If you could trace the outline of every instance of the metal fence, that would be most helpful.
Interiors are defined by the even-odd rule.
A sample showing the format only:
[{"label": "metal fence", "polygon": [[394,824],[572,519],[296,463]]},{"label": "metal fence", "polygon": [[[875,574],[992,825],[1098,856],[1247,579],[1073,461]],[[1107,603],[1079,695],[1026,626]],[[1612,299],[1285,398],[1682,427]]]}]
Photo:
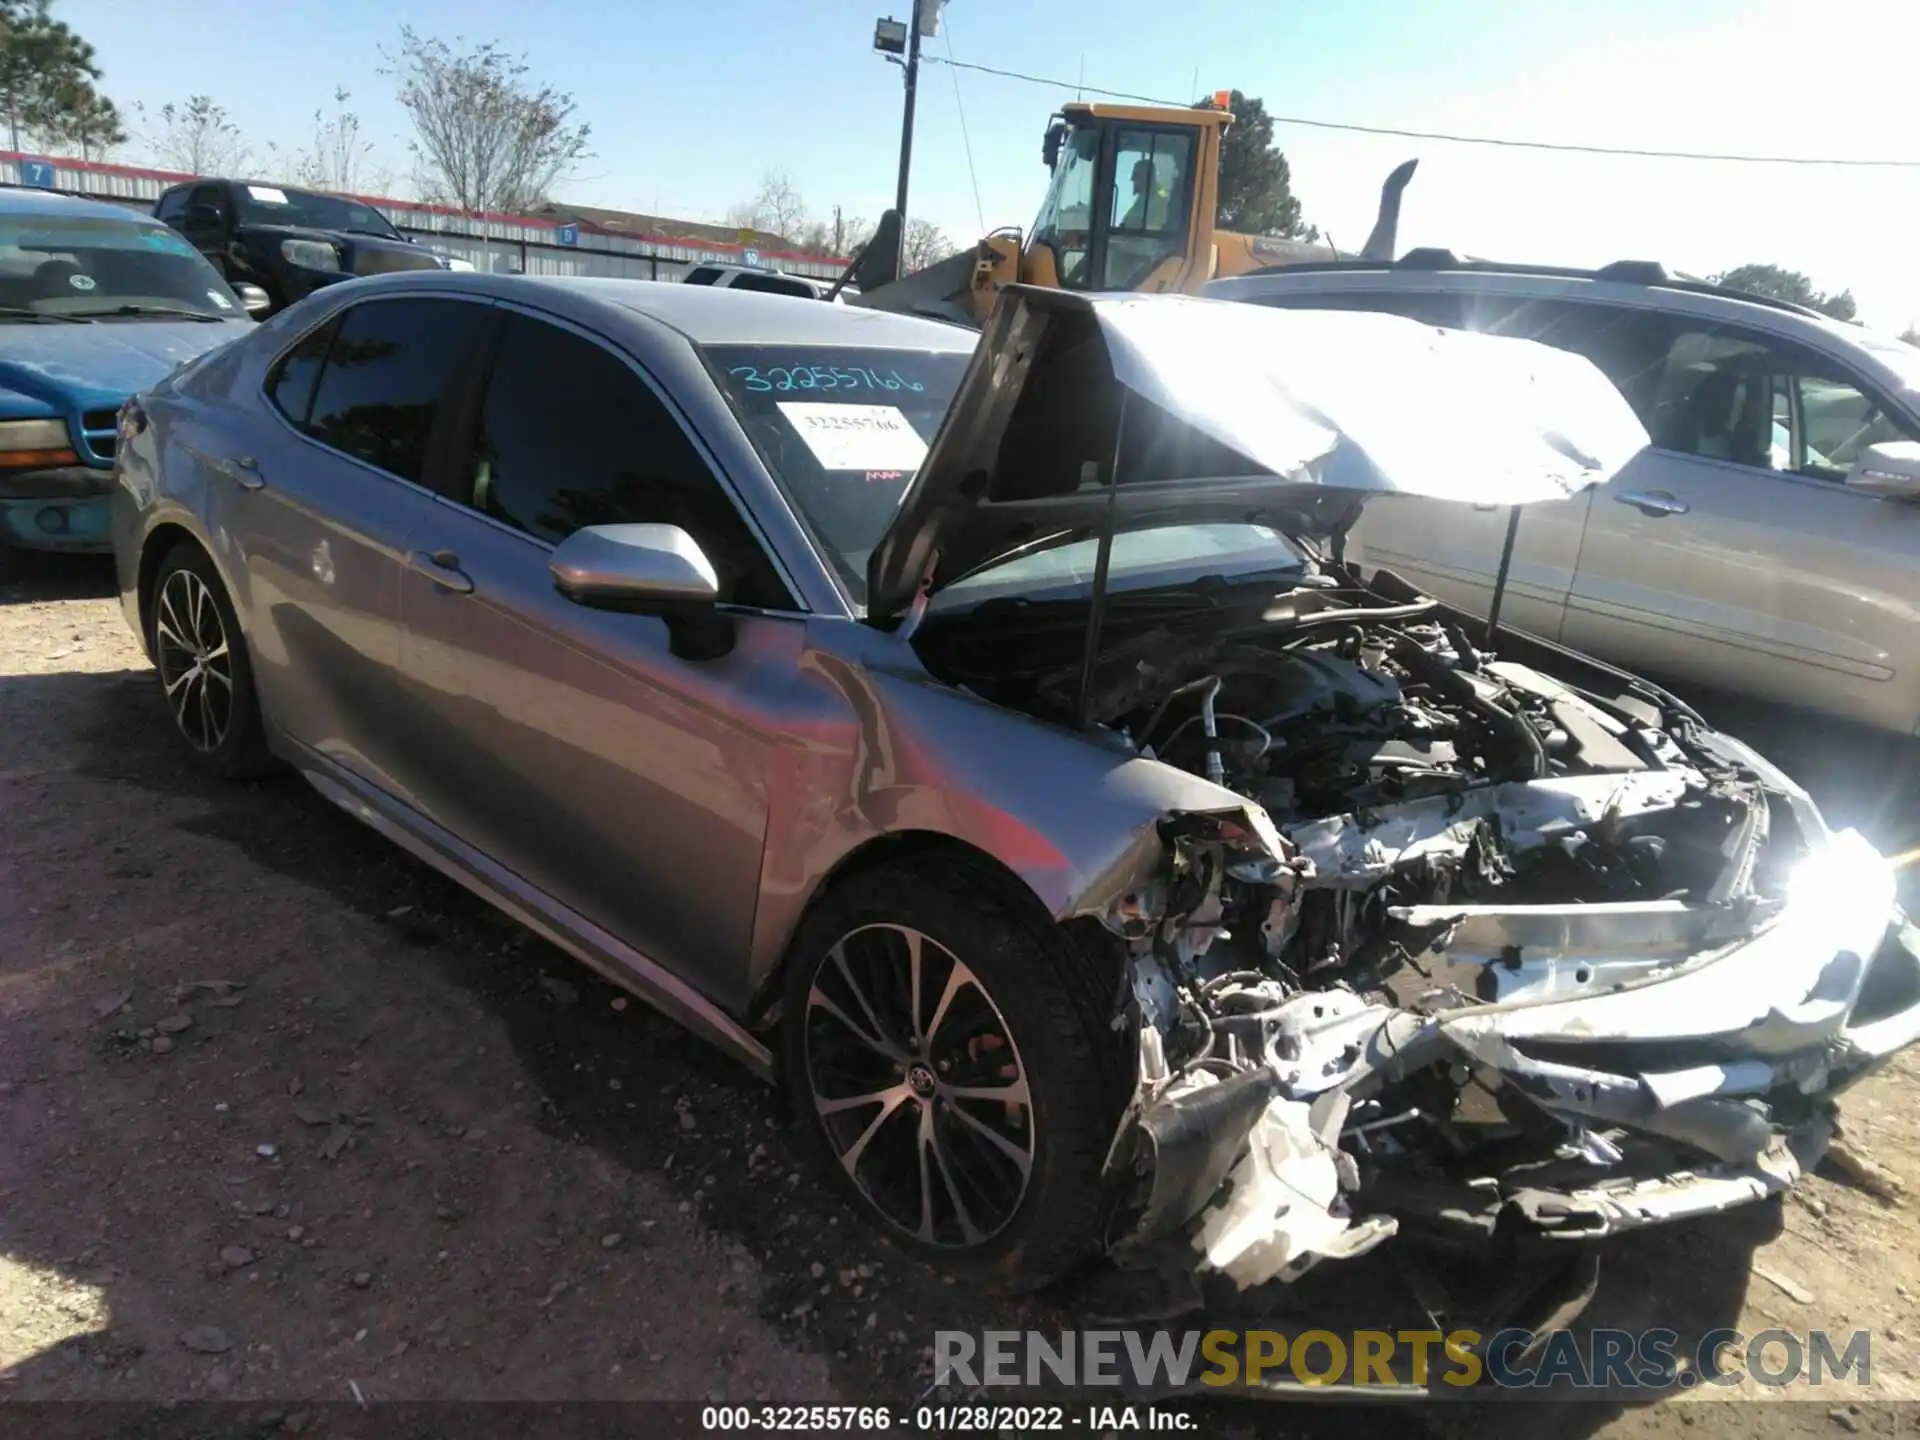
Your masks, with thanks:
[{"label": "metal fence", "polygon": [[[375,197],[357,197],[379,210],[402,232],[443,255],[465,261],[479,270],[543,275],[604,276],[673,281],[702,261],[741,263],[752,258],[794,274],[836,278],[846,263],[833,258],[761,251],[757,256],[746,246],[659,236],[630,237],[589,230],[547,217],[467,214],[447,208]],[[47,159],[0,153],[0,182],[37,185],[120,203],[148,212],[163,190],[197,177],[73,159]]]}]

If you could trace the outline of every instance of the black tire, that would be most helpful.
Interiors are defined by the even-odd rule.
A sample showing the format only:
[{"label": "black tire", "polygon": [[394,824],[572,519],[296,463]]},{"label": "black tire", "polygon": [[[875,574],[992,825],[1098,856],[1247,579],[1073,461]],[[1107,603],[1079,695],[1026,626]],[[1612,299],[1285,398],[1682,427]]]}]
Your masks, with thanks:
[{"label": "black tire", "polygon": [[[1100,1020],[1089,997],[1113,990],[1088,976],[1049,918],[992,869],[963,855],[911,856],[857,875],[828,894],[802,922],[785,976],[782,1063],[799,1125],[807,1130],[834,1185],[902,1246],[989,1289],[1016,1292],[1037,1289],[1097,1252],[1102,1240],[1102,1172],[1118,1115],[1103,1075]],[[907,931],[921,936],[919,1025],[909,1023],[913,947]],[[863,1040],[876,1020],[896,1055],[891,1059]],[[1024,1095],[1024,1104],[964,1093],[990,1087]],[[877,1098],[824,1112],[821,1104],[869,1093]],[[1024,1176],[1007,1145],[1031,1153]],[[861,1029],[842,1023],[851,1011]]]},{"label": "black tire", "polygon": [[155,577],[148,617],[150,647],[170,724],[197,767],[223,780],[254,779],[271,772],[277,764],[268,747],[244,636],[216,566],[199,546],[183,541],[166,554]]}]

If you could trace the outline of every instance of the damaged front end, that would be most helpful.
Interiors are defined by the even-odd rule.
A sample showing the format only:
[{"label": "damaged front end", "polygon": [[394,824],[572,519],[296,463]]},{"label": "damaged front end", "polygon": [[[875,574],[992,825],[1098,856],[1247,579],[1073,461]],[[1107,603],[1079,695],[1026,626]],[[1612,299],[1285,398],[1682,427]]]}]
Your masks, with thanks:
[{"label": "damaged front end", "polygon": [[[1249,1287],[1367,1251],[1400,1231],[1456,1248],[1514,1239],[1580,1240],[1738,1205],[1783,1189],[1815,1162],[1829,1138],[1834,1093],[1920,1033],[1920,943],[1895,908],[1889,867],[1857,833],[1831,834],[1799,788],[1661,693],[1594,665],[1577,686],[1473,646],[1464,619],[1429,600],[1315,586],[1242,630],[1212,614],[1205,643],[1177,623],[1144,626],[1109,649],[1091,683],[1092,720],[1114,743],[1214,780],[1242,802],[1163,819],[1158,870],[1113,896],[1100,919],[1125,948],[1139,1079],[1108,1159],[1119,1198],[1108,1244],[1121,1259],[1189,1246],[1188,1263]],[[995,678],[1002,699],[1041,711],[1065,706],[1073,677],[1044,668]]]}]

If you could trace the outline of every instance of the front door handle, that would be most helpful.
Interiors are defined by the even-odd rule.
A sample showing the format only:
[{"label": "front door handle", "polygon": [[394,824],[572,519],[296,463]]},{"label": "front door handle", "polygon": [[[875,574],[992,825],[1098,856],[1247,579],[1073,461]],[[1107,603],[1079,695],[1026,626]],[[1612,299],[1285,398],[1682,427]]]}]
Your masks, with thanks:
[{"label": "front door handle", "polygon": [[1671,515],[1685,515],[1691,507],[1668,492],[1655,490],[1618,492],[1613,497],[1617,502],[1632,506],[1651,518],[1659,518]]},{"label": "front door handle", "polygon": [[242,488],[249,491],[263,488],[266,482],[256,459],[251,456],[229,457],[221,462],[218,467]]},{"label": "front door handle", "polygon": [[455,552],[443,549],[430,552],[418,550],[410,552],[408,559],[410,567],[424,575],[436,586],[448,592],[465,594],[474,591],[474,582],[460,567],[460,560]]}]

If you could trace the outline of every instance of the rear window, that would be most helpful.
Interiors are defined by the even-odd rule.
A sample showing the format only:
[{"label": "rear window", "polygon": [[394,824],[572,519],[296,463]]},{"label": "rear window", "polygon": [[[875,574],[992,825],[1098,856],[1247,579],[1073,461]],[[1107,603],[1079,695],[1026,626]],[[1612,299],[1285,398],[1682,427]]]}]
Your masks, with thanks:
[{"label": "rear window", "polygon": [[704,349],[722,392],[779,485],[858,604],[864,603],[867,560],[892,518],[961,382],[970,353],[818,346],[710,346]]},{"label": "rear window", "polygon": [[804,281],[773,275],[750,273],[735,274],[730,288],[786,295],[802,298],[816,298],[812,287]]}]

